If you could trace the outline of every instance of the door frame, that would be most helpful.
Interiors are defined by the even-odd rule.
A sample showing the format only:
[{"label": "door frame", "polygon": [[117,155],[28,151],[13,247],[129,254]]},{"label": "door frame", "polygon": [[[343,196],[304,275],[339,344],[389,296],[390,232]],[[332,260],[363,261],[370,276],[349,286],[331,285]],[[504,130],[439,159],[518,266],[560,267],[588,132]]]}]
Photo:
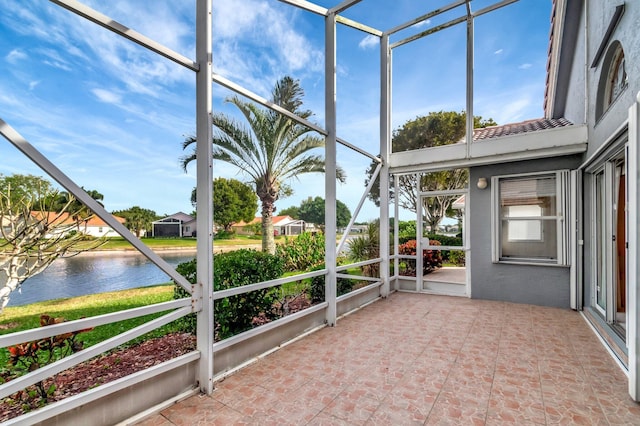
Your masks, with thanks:
[{"label": "door frame", "polygon": [[[468,240],[469,232],[468,219],[469,187],[461,189],[437,191],[418,191],[418,196],[416,200],[416,258],[416,291],[420,292],[423,291],[423,282],[424,278],[419,271],[423,271],[423,258],[422,254],[423,250],[454,250],[463,251],[465,255],[465,296],[471,297],[470,280],[470,250]],[[464,196],[465,198],[465,206],[463,210],[462,223],[462,246],[431,246],[428,239],[423,238],[424,225],[422,212],[424,204],[423,199],[436,196]]]}]

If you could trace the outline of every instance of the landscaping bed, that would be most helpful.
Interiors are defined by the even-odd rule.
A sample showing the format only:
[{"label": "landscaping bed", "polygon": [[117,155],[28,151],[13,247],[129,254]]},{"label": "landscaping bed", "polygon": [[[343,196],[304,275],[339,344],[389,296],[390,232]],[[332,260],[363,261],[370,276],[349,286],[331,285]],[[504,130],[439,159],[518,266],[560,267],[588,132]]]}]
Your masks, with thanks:
[{"label": "landscaping bed", "polygon": [[[103,355],[64,371],[44,381],[47,389],[54,383],[56,389],[49,398],[47,403],[58,401],[172,359],[192,351],[196,349],[196,336],[186,333],[172,333],[161,337],[150,339],[133,346]],[[29,395],[33,388],[18,392],[0,402],[0,422],[16,417],[40,407],[39,399]]]}]

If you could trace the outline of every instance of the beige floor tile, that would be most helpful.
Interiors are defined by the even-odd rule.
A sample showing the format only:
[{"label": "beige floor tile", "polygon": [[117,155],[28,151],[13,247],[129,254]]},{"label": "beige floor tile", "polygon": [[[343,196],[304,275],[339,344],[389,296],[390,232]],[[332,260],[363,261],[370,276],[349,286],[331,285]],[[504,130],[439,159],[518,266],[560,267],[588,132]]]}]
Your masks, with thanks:
[{"label": "beige floor tile", "polygon": [[372,425],[552,425],[558,424],[640,425],[640,406],[628,397],[625,375],[614,362],[580,315],[573,311],[499,302],[405,293],[397,293],[339,320],[336,327],[323,329],[275,352],[218,383],[213,395],[191,397],[139,423],[145,426],[196,425]]}]

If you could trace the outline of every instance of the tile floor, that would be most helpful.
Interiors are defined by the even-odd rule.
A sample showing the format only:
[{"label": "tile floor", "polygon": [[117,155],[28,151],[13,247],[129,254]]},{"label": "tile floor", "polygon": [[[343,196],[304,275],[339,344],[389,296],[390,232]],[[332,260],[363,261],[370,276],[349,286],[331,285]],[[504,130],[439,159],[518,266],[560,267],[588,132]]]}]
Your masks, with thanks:
[{"label": "tile floor", "polygon": [[577,424],[584,425],[640,425],[640,405],[631,401],[627,393],[626,377],[603,347],[581,316],[574,311],[516,304],[420,294],[395,293],[386,300],[377,302],[340,320],[335,328],[325,328],[270,355],[219,382],[212,396],[193,396],[139,423],[143,425],[492,425],[502,424],[533,425]]}]

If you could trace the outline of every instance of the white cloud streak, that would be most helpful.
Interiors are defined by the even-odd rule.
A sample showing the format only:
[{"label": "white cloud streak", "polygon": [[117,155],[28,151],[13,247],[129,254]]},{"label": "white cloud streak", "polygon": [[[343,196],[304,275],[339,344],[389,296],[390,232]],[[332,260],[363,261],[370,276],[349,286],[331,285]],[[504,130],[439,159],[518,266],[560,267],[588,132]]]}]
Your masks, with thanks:
[{"label": "white cloud streak", "polygon": [[372,49],[378,46],[379,46],[379,41],[380,41],[379,37],[372,35],[368,35],[362,39],[358,44],[359,48],[366,50],[367,49]]},{"label": "white cloud streak", "polygon": [[97,89],[92,89],[92,92],[96,97],[99,101],[106,103],[115,104],[119,104],[123,98],[118,94],[108,90],[96,88]]},{"label": "white cloud streak", "polygon": [[[274,82],[285,74],[320,72],[323,68],[323,55],[322,50],[314,46],[306,36],[293,28],[297,17],[294,9],[262,0],[251,0],[240,2],[232,0],[223,0],[214,3],[213,27],[214,37],[214,69],[218,72],[248,86],[254,90],[263,92],[273,87]],[[241,49],[242,55],[237,54]]]},{"label": "white cloud streak", "polygon": [[28,58],[28,56],[26,53],[19,49],[12,49],[5,57],[6,61],[12,64],[15,64],[19,62]]}]

